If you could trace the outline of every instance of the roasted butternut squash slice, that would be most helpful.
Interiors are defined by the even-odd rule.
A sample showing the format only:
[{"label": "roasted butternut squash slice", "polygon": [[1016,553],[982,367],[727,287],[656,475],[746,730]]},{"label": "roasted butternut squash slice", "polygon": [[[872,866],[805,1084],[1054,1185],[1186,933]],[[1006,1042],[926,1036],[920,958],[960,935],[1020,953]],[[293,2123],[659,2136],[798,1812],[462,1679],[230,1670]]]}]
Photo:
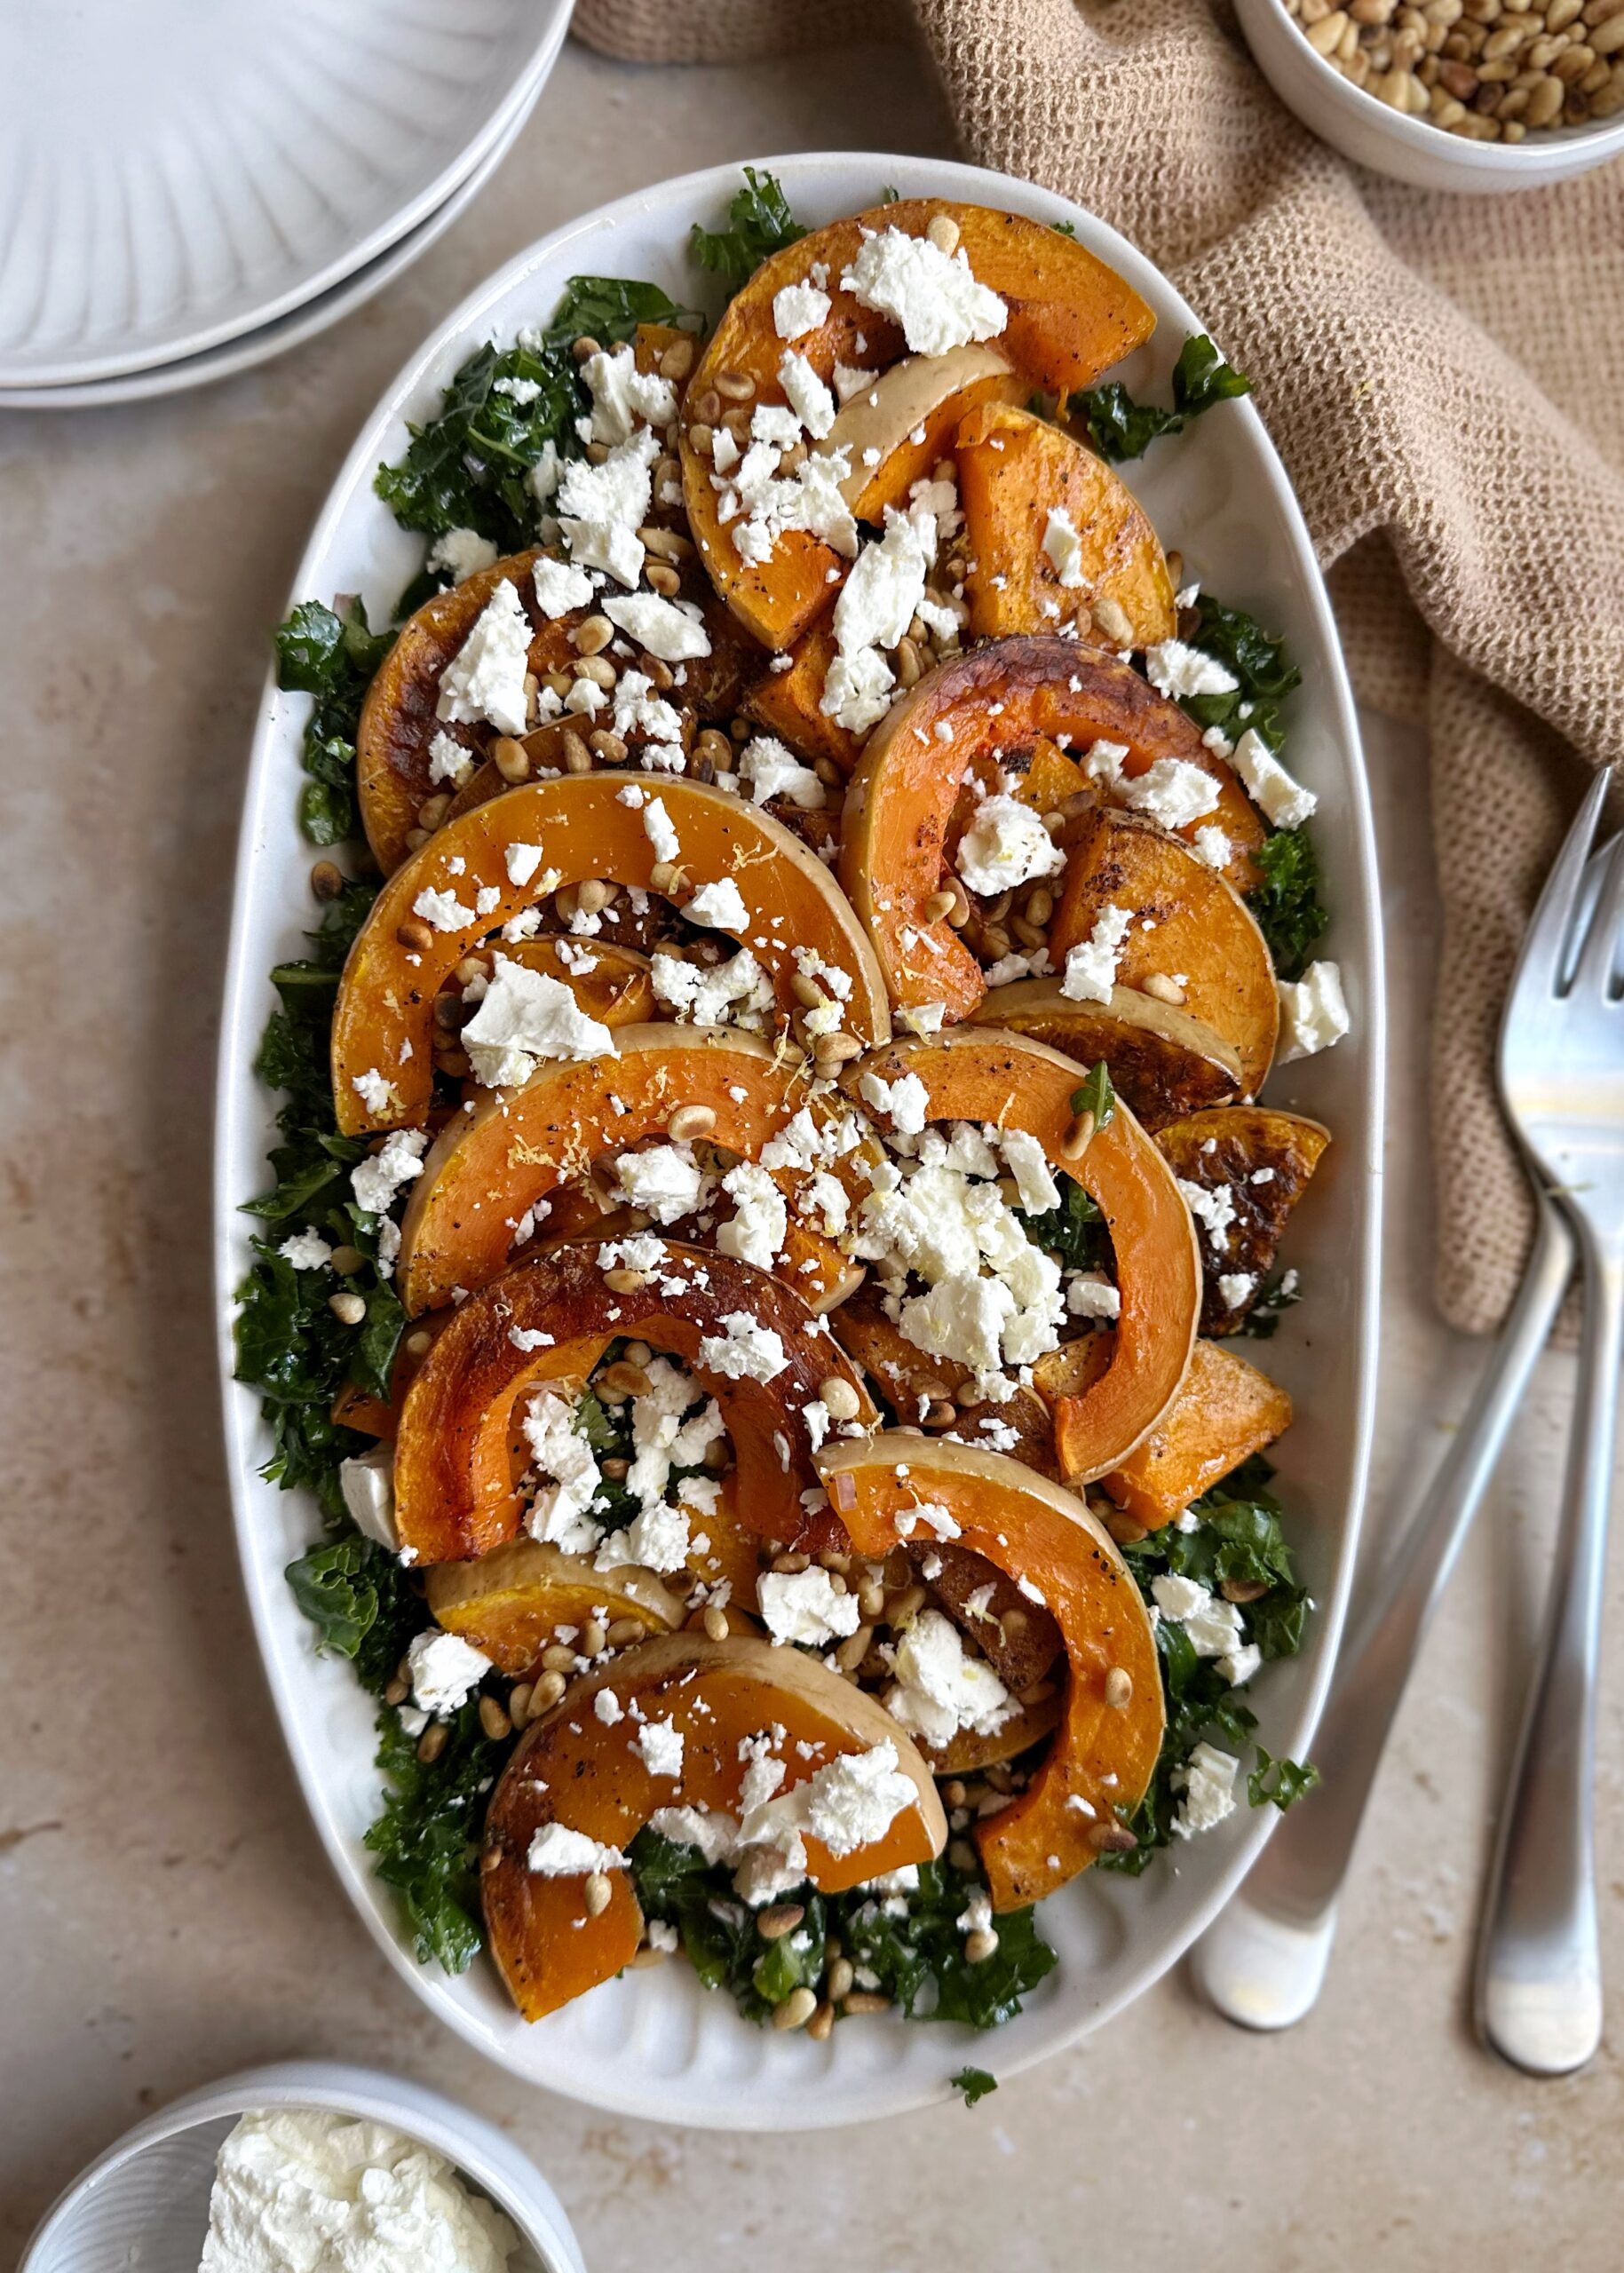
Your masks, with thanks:
[{"label": "roasted butternut squash slice", "polygon": [[[947,1825],[930,1771],[916,1749],[877,1702],[802,1651],[739,1636],[717,1642],[684,1633],[647,1642],[574,1683],[552,1712],[529,1727],[508,1761],[487,1813],[483,1899],[493,1955],[522,2016],[535,2021],[620,1971],[636,1953],[644,1922],[626,1870],[610,1865],[610,1900],[596,1915],[585,1906],[587,1872],[551,1874],[530,1868],[531,1844],[551,1826],[561,1826],[620,1857],[653,1815],[676,1806],[739,1818],[752,1746],[764,1737],[784,1770],[779,1795],[791,1794],[845,1756],[888,1745],[914,1792],[877,1840],[838,1853],[808,1831],[803,1833],[808,1875],[823,1891],[839,1891],[897,1868],[933,1859],[946,1845]],[[667,1754],[682,1740],[677,1774],[652,1773],[641,1738],[650,1723],[668,1723]],[[595,1701],[611,1691],[619,1714],[600,1717]]]},{"label": "roasted butternut squash slice", "polygon": [[425,1573],[425,1599],[439,1623],[487,1654],[503,1673],[516,1678],[531,1671],[562,1625],[579,1630],[606,1610],[611,1621],[638,1618],[649,1632],[677,1630],[686,1616],[686,1605],[652,1573],[632,1566],[599,1571],[590,1559],[566,1555],[558,1548],[522,1535],[500,1545],[476,1561],[437,1564]]},{"label": "roasted butternut squash slice", "polygon": [[1023,1691],[1051,1672],[1064,1650],[1064,1637],[1053,1613],[1022,1593],[1011,1573],[963,1546],[933,1539],[928,1546],[911,1546],[906,1552],[934,1599],[970,1639],[1011,1692]]},{"label": "roasted butternut squash slice", "polygon": [[442,725],[437,716],[440,678],[501,582],[512,583],[533,628],[529,668],[537,675],[566,667],[575,657],[567,636],[571,619],[548,620],[537,605],[532,573],[541,550],[510,555],[430,599],[408,620],[369,685],[357,732],[357,787],[362,820],[371,851],[386,875],[400,865],[421,805],[448,786],[431,778],[429,750],[437,733],[446,732],[479,765],[496,736],[489,725]]},{"label": "roasted butternut squash slice", "polygon": [[508,1263],[517,1225],[535,1210],[544,1236],[551,1225],[541,1207],[558,1187],[586,1177],[595,1158],[665,1132],[673,1113],[685,1105],[705,1102],[716,1112],[709,1141],[750,1158],[790,1120],[805,1095],[800,1065],[750,1036],[727,1028],[665,1024],[619,1029],[615,1057],[544,1062],[523,1089],[483,1093],[472,1111],[453,1114],[424,1157],[423,1175],[411,1185],[396,1280],[402,1303],[412,1316],[448,1303],[455,1291],[487,1286]]},{"label": "roasted butternut squash slice", "polygon": [[[1202,1224],[1197,1231],[1208,1267],[1200,1330],[1207,1335],[1234,1333],[1248,1315],[1271,1268],[1288,1219],[1330,1141],[1329,1131],[1317,1121],[1271,1107],[1235,1105],[1196,1113],[1160,1130],[1157,1144],[1180,1178],[1229,1195],[1232,1219],[1218,1239]],[[1250,1281],[1239,1303],[1229,1301],[1222,1281],[1237,1278]]]},{"label": "roasted butternut squash slice", "polygon": [[1172,637],[1177,625],[1172,582],[1156,533],[1126,483],[1101,458],[1057,425],[1007,401],[979,404],[959,426],[956,443],[960,492],[972,567],[965,579],[972,636],[986,638],[1047,631],[1074,622],[1084,637],[1092,637],[1092,606],[1101,598],[1115,603],[1131,628],[1131,637],[1113,643],[1141,649]]},{"label": "roasted butternut squash slice", "polygon": [[757,680],[742,703],[746,715],[811,764],[827,759],[846,778],[854,771],[861,753],[862,741],[820,709],[826,677],[837,652],[832,630],[821,622],[810,627],[795,645],[788,670],[769,670]]},{"label": "roasted butternut squash slice", "polygon": [[[1065,809],[1074,796],[1091,793],[1093,786],[1075,759],[1047,738],[1040,735],[1028,749],[1001,749],[997,764],[1010,785],[1010,794],[1041,815]],[[988,779],[987,788],[996,786]]]},{"label": "roasted butternut squash slice", "polygon": [[1124,745],[1123,772],[1136,777],[1161,757],[1179,757],[1212,775],[1221,799],[1215,818],[1239,850],[1232,871],[1243,884],[1255,881],[1245,850],[1262,841],[1262,827],[1231,769],[1205,747],[1194,724],[1124,663],[1060,638],[1032,638],[999,640],[945,664],[922,680],[875,727],[846,789],[839,875],[849,898],[873,939],[895,1006],[943,1002],[948,1024],[970,1016],[986,991],[980,966],[947,920],[926,921],[925,906],[942,887],[945,859],[962,785],[972,774],[986,778],[1002,748],[1026,749],[1042,736],[1084,752],[1098,739]]},{"label": "roasted butternut squash slice", "polygon": [[1027,1130],[1042,1145],[1052,1169],[1077,1179],[1102,1209],[1113,1243],[1121,1305],[1106,1366],[1085,1393],[1072,1401],[1062,1463],[1069,1482],[1084,1483],[1119,1465],[1172,1404],[1189,1363],[1201,1303],[1200,1267],[1189,1212],[1172,1175],[1129,1109],[1121,1105],[1077,1162],[1067,1160],[1061,1148],[1073,1118],[1072,1098],[1080,1082],[1076,1064],[1040,1044],[987,1027],[960,1028],[932,1041],[901,1042],[847,1071],[842,1082],[860,1096],[862,1073],[875,1073],[888,1081],[915,1073],[927,1089],[929,1118],[991,1123]]},{"label": "roasted butternut squash slice", "polygon": [[989,345],[966,345],[940,355],[905,356],[842,407],[827,437],[813,446],[820,455],[845,450],[851,470],[838,485],[858,520],[878,525],[887,505],[901,506],[911,486],[951,452],[962,426],[983,405],[1017,402],[1030,388],[1002,353]]},{"label": "roasted butternut squash slice", "polygon": [[1089,1065],[1104,1060],[1117,1093],[1153,1133],[1178,1118],[1212,1105],[1226,1105],[1241,1092],[1242,1076],[1239,1055],[1223,1037],[1188,1011],[1124,986],[1116,986],[1108,1003],[1073,1001],[1062,994],[1058,978],[1014,982],[989,992],[974,1012],[974,1022],[993,1025],[1040,1041]]},{"label": "roasted butternut squash slice", "polygon": [[1107,1494],[1136,1522],[1153,1531],[1173,1520],[1241,1462],[1278,1437],[1291,1422],[1292,1403],[1288,1394],[1247,1361],[1217,1343],[1198,1341],[1187,1377],[1174,1405],[1121,1467],[1101,1479]]},{"label": "roasted butternut squash slice", "polygon": [[[432,1001],[456,964],[487,935],[561,886],[601,877],[647,891],[659,855],[645,822],[648,801],[658,797],[677,838],[686,887],[732,880],[749,919],[738,936],[772,976],[786,1011],[795,1007],[796,948],[811,948],[849,981],[844,1024],[867,1044],[885,1040],[891,1031],[883,980],[868,941],[822,863],[771,816],[734,796],[694,783],[604,773],[572,776],[517,788],[446,825],[386,883],[352,947],[339,985],[331,1042],[336,1110],[341,1130],[352,1135],[422,1123],[432,1092]],[[361,1090],[385,1100],[371,1105]]]},{"label": "roasted butternut squash slice", "polygon": [[1133,916],[1117,954],[1117,989],[1140,990],[1153,975],[1179,983],[1189,1016],[1213,1030],[1237,1055],[1243,1093],[1255,1095],[1268,1072],[1279,1033],[1279,997],[1271,955],[1256,921],[1234,888],[1185,844],[1145,817],[1102,807],[1072,823],[1066,867],[1050,934],[1050,951],[1057,969],[1063,970],[1069,950],[1089,938],[1105,908],[1122,908]]},{"label": "roasted butternut squash slice", "polygon": [[[1151,1622],[1137,1587],[1108,1535],[1078,1497],[998,1455],[893,1434],[823,1448],[818,1463],[832,1503],[860,1554],[883,1554],[898,1537],[923,1539],[932,1529],[917,1512],[922,1503],[945,1509],[964,1546],[1033,1588],[1060,1626],[1067,1663],[1064,1713],[1047,1757],[1025,1791],[996,1814],[979,1818],[974,1834],[997,1913],[1045,1897],[1097,1858],[1110,1833],[1137,1807],[1154,1770],[1164,1725],[1161,1681]],[[1123,1702],[1106,1703],[1107,1676],[1127,1676]]]},{"label": "roasted butternut squash slice", "polygon": [[1021,1708],[1015,1717],[988,1735],[963,1728],[945,1747],[921,1746],[933,1773],[940,1777],[963,1777],[975,1774],[993,1764],[1012,1761],[1053,1733],[1058,1725],[1065,1707],[1063,1686],[1057,1683],[1050,1695]]},{"label": "roasted butternut squash slice", "polygon": [[756,403],[778,407],[786,400],[778,371],[788,344],[777,332],[772,303],[784,286],[807,283],[815,264],[827,270],[830,307],[823,323],[792,343],[827,385],[836,362],[882,371],[902,358],[905,344],[899,327],[839,289],[839,279],[858,253],[864,235],[893,228],[920,237],[939,215],[954,221],[972,273],[1005,300],[1008,321],[992,345],[1028,383],[1060,396],[1084,385],[1150,336],[1155,319],[1124,280],[1075,242],[1026,218],[943,201],[902,201],[812,232],[764,261],[729,305],[684,396],[681,447],[685,494],[693,534],[717,589],[747,628],[768,647],[785,649],[829,605],[843,564],[834,549],[805,531],[786,530],[764,564],[743,560],[719,514],[709,456],[696,447],[693,435],[736,400],[716,391],[718,377],[749,379]]},{"label": "roasted butternut squash slice", "polygon": [[[609,1287],[599,1262],[600,1240],[565,1244],[517,1266],[463,1303],[434,1343],[406,1394],[395,1444],[396,1525],[400,1541],[424,1565],[482,1555],[519,1533],[522,1509],[516,1485],[525,1456],[511,1443],[519,1402],[543,1383],[581,1383],[614,1338],[640,1338],[677,1357],[717,1399],[733,1440],[738,1476],[737,1506],[759,1535],[788,1540],[800,1526],[799,1491],[811,1487],[812,1438],[803,1409],[832,1374],[852,1382],[866,1417],[874,1413],[860,1380],[806,1304],[780,1282],[743,1262],[672,1241],[657,1241],[659,1267],[630,1271],[637,1285]],[[729,1341],[728,1319],[741,1318],[777,1337],[763,1362],[783,1361],[766,1381],[745,1372],[736,1380],[708,1361],[701,1345]]]}]

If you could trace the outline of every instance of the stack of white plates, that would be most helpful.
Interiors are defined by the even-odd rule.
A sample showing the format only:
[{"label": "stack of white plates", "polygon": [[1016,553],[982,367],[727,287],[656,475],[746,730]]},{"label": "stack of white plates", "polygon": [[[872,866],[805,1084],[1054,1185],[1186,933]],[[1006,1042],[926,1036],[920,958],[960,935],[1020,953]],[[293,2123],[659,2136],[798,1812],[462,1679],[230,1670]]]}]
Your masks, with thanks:
[{"label": "stack of white plates", "polygon": [[46,408],[122,401],[186,389],[257,363],[309,337],[373,295],[430,245],[495,171],[534,105],[564,38],[574,0],[52,0],[51,6],[12,12],[0,30],[0,82],[10,88],[0,157],[0,406]]}]

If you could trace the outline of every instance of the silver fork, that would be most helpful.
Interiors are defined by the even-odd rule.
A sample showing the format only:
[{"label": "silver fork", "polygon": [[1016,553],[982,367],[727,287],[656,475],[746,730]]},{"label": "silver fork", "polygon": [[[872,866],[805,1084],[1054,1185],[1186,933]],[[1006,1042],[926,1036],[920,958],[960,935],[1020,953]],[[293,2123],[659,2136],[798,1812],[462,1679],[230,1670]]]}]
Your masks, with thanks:
[{"label": "silver fork", "polygon": [[1600,2043],[1603,2004],[1594,1882],[1593,1802],[1596,1700],[1607,1532],[1624,1332],[1624,836],[1598,856],[1599,886],[1587,891],[1587,858],[1612,775],[1604,771],[1592,788],[1547,883],[1522,954],[1500,1042],[1502,1101],[1529,1152],[1552,1184],[1577,1232],[1586,1293],[1576,1401],[1556,1556],[1540,1653],[1498,1837],[1478,1953],[1476,2007],[1480,2033],[1506,2059],[1533,2074],[1564,2074],[1587,2063]]}]

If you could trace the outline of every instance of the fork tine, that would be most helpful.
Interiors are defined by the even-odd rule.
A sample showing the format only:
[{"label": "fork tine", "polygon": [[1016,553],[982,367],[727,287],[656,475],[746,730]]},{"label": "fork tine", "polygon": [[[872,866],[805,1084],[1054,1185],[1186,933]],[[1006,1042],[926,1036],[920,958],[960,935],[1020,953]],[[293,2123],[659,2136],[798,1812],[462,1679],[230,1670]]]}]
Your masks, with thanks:
[{"label": "fork tine", "polygon": [[1605,862],[1573,981],[1573,991],[1605,996],[1610,991],[1612,975],[1618,954],[1621,923],[1624,919],[1624,837],[1615,837],[1596,861]]},{"label": "fork tine", "polygon": [[1601,768],[1585,798],[1543,888],[1520,954],[1508,1001],[1508,1012],[1516,1010],[1519,999],[1526,1005],[1533,995],[1555,996],[1563,975],[1563,952],[1583,885],[1591,842],[1612,780],[1612,767]]}]

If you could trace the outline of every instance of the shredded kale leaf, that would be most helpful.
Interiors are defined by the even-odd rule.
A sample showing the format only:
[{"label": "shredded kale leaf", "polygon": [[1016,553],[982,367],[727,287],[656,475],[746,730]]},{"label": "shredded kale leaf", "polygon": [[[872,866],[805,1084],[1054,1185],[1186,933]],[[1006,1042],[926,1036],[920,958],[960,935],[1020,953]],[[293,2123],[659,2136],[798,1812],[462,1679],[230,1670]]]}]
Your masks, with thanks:
[{"label": "shredded kale leaf", "polygon": [[[998,2088],[997,2079],[987,2071],[971,2066],[966,2066],[955,2073],[949,2079],[952,2087],[962,2093],[965,2107],[974,2107],[980,2100]],[[1066,233],[1072,234],[1067,226]]]},{"label": "shredded kale leaf", "polygon": [[[458,528],[472,529],[508,554],[532,544],[542,509],[528,479],[551,442],[560,459],[578,457],[583,447],[574,423],[590,406],[571,351],[577,337],[589,336],[606,346],[630,339],[640,322],[675,324],[697,321],[653,284],[580,275],[571,279],[547,329],[524,332],[516,345],[502,352],[487,343],[463,364],[447,388],[439,415],[422,427],[411,427],[408,448],[399,462],[379,467],[374,487],[402,527],[436,537]],[[406,614],[443,580],[426,577],[410,588],[400,604]]]},{"label": "shredded kale leaf", "polygon": [[341,602],[343,613],[313,601],[297,605],[275,633],[279,686],[285,691],[308,693],[315,698],[304,733],[303,763],[307,776],[299,804],[300,826],[309,842],[329,847],[356,834],[358,818],[354,788],[355,736],[366,689],[397,636],[393,630],[372,631],[360,600]]},{"label": "shredded kale leaf", "polygon": [[489,1793],[511,1740],[493,1741],[483,1733],[476,1699],[469,1699],[448,1721],[447,1742],[434,1761],[424,1762],[392,1708],[379,1712],[377,1763],[386,1779],[384,1810],[365,1835],[377,1873],[400,1897],[419,1963],[436,1960],[452,1975],[464,1972],[483,1944],[478,1884],[478,1840]]},{"label": "shredded kale leaf", "polygon": [[1263,879],[1247,896],[1248,904],[1264,934],[1279,978],[1288,982],[1300,978],[1330,919],[1319,896],[1320,879],[1317,857],[1306,828],[1272,832],[1253,855]]},{"label": "shredded kale leaf", "polygon": [[1069,1176],[1060,1177],[1061,1204],[1040,1214],[1015,1211],[1023,1230],[1034,1244],[1055,1255],[1066,1271],[1105,1268],[1113,1253],[1102,1211],[1081,1184]]},{"label": "shredded kale leaf", "polygon": [[744,183],[730,202],[727,229],[711,233],[694,223],[690,234],[691,256],[700,266],[724,278],[731,293],[741,288],[766,258],[805,235],[806,232],[791,213],[780,185],[773,176],[746,165]]},{"label": "shredded kale leaf", "polygon": [[1280,706],[1301,682],[1300,670],[1289,661],[1283,640],[1270,636],[1250,614],[1228,607],[1203,591],[1195,601],[1196,624],[1189,634],[1189,644],[1224,664],[1238,684],[1227,693],[1180,697],[1180,707],[1204,729],[1217,726],[1232,743],[1250,727],[1271,749],[1278,752],[1285,741],[1285,729],[1279,716]]},{"label": "shredded kale leaf", "polygon": [[745,2017],[760,2024],[798,1987],[818,1988],[827,1969],[829,1942],[836,1938],[863,1979],[869,1975],[909,2017],[954,2020],[982,2029],[996,2026],[1019,2011],[1022,1999],[1058,1961],[1037,1932],[1031,1909],[998,1917],[999,1949],[978,1966],[966,1960],[957,1921],[980,1881],[941,1862],[920,1865],[918,1890],[902,1897],[906,1915],[888,1915],[884,1901],[860,1890],[825,1897],[804,1886],[793,1895],[806,1913],[800,1926],[774,1943],[764,1943],[756,1928],[755,1913],[733,1894],[727,1865],[707,1865],[698,1849],[676,1844],[645,1828],[627,1850],[635,1890],[646,1915],[674,1926],[704,1985],[729,1992]]},{"label": "shredded kale leaf", "polygon": [[892,185],[883,185],[881,190],[878,202],[882,205],[888,205],[900,202],[901,194],[899,188]]},{"label": "shredded kale leaf", "polygon": [[1301,1299],[1295,1270],[1278,1270],[1269,1274],[1238,1332],[1240,1337],[1259,1340],[1273,1339],[1284,1313]]},{"label": "shredded kale leaf", "polygon": [[1076,236],[1076,230],[1074,223],[1068,219],[1062,219],[1050,222],[1049,226],[1056,233],[1074,240]]},{"label": "shredded kale leaf", "polygon": [[1272,1803],[1282,1814],[1320,1783],[1319,1772],[1311,1762],[1295,1762],[1287,1758],[1274,1758],[1260,1745],[1257,1748],[1257,1764],[1248,1778],[1248,1802],[1253,1808]]},{"label": "shredded kale leaf", "polygon": [[287,1567],[286,1576],[299,1607],[317,1628],[317,1650],[351,1659],[363,1687],[378,1698],[392,1678],[411,1639],[431,1623],[424,1600],[398,1559],[376,1542],[353,1532],[312,1548]]},{"label": "shredded kale leaf", "polygon": [[[1200,1527],[1189,1532],[1169,1525],[1121,1552],[1148,1600],[1153,1580],[1163,1572],[1187,1577],[1215,1590],[1229,1580],[1263,1586],[1266,1591],[1243,1606],[1243,1631],[1268,1661],[1297,1653],[1308,1604],[1306,1591],[1296,1584],[1279,1501],[1267,1488],[1273,1471],[1256,1455],[1192,1505]],[[1168,1845],[1181,1794],[1173,1781],[1199,1742],[1211,1738],[1239,1756],[1249,1746],[1256,1719],[1211,1659],[1200,1659],[1180,1624],[1163,1617],[1155,1628],[1167,1702],[1168,1725],[1153,1783],[1140,1808],[1128,1820],[1139,1842],[1134,1850],[1101,1856],[1099,1866],[1137,1876],[1157,1848]]]},{"label": "shredded kale leaf", "polygon": [[[1176,432],[1218,403],[1251,392],[1251,381],[1229,364],[1208,336],[1201,334],[1186,337],[1172,376],[1172,408],[1137,402],[1121,381],[1073,393],[1070,399],[1071,412],[1085,421],[1092,447],[1109,463],[1120,463],[1137,458],[1159,437]],[[1075,232],[1064,223],[1050,225],[1070,234]]]}]

